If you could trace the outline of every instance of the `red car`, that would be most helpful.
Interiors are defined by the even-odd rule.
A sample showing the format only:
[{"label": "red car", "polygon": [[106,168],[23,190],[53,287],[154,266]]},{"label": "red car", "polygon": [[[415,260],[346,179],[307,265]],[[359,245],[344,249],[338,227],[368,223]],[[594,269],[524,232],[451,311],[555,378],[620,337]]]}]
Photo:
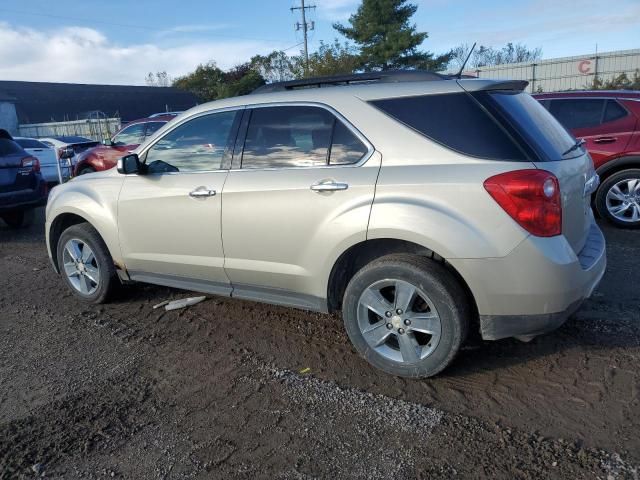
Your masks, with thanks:
[{"label": "red car", "polygon": [[584,140],[601,180],[601,184],[595,194],[594,203],[598,214],[617,226],[631,228],[640,228],[640,92],[630,91],[574,91],[558,93],[538,94],[533,96],[546,108],[577,138]]},{"label": "red car", "polygon": [[169,121],[176,117],[176,114],[171,114],[161,115],[157,114],[149,117],[133,121],[127,124],[109,140],[100,145],[86,151],[80,155],[74,171],[75,176],[93,172],[110,169],[116,165],[118,159],[130,151],[134,149],[147,138]]}]

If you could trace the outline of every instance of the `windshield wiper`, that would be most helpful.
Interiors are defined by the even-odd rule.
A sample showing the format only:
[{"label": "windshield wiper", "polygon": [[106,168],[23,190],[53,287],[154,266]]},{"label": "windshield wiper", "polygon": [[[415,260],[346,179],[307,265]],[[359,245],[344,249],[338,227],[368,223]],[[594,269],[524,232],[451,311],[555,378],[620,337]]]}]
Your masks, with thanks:
[{"label": "windshield wiper", "polygon": [[566,151],[561,155],[564,156],[579,148],[583,146],[586,142],[584,139],[578,139],[573,146],[572,146]]}]

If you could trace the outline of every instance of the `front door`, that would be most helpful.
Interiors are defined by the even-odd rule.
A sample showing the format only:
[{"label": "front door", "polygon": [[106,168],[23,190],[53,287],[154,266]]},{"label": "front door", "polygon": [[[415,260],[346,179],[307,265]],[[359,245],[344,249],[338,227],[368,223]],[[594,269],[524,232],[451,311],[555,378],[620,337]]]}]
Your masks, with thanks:
[{"label": "front door", "polygon": [[221,194],[228,172],[228,166],[223,164],[224,157],[230,154],[237,127],[237,111],[224,111],[189,119],[177,125],[154,143],[142,156],[147,171],[143,174],[128,175],[120,193],[118,209],[119,237],[124,260],[130,276],[135,280],[219,293],[230,293],[230,284],[223,267],[224,261],[221,231]]}]

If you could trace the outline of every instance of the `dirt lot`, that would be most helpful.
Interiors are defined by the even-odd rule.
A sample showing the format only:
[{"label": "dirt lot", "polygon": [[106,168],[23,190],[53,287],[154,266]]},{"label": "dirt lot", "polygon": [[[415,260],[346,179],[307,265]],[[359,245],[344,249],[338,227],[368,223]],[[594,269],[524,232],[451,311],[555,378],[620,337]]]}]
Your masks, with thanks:
[{"label": "dirt lot", "polygon": [[524,344],[514,340],[470,343],[443,376],[422,381],[398,379],[375,371],[360,359],[348,342],[339,318],[215,297],[186,310],[166,312],[150,308],[164,299],[186,297],[185,292],[150,286],[129,287],[111,304],[89,307],[74,299],[48,265],[41,214],[39,223],[25,231],[13,232],[0,225],[0,478],[131,478],[135,479],[222,478],[626,478],[639,479],[640,456],[640,233],[605,228],[609,246],[609,270],[594,297],[559,331]]}]

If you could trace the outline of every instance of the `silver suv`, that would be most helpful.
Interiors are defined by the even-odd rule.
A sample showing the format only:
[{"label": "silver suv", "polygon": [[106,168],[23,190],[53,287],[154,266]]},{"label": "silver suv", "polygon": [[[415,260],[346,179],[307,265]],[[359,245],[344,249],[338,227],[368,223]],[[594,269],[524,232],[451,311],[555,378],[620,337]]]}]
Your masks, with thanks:
[{"label": "silver suv", "polygon": [[377,368],[402,377],[435,376],[452,361],[470,329],[478,329],[485,340],[513,337],[527,340],[558,327],[593,291],[605,271],[605,242],[590,209],[590,194],[599,184],[588,153],[544,108],[523,90],[527,83],[449,78],[425,72],[391,72],[280,83],[266,86],[253,94],[199,105],[167,124],[109,171],[83,176],[53,190],[47,207],[46,240],[53,265],[77,297],[93,303],[104,302],[117,282],[137,281],[324,312],[342,311],[346,330],[357,351]]}]

